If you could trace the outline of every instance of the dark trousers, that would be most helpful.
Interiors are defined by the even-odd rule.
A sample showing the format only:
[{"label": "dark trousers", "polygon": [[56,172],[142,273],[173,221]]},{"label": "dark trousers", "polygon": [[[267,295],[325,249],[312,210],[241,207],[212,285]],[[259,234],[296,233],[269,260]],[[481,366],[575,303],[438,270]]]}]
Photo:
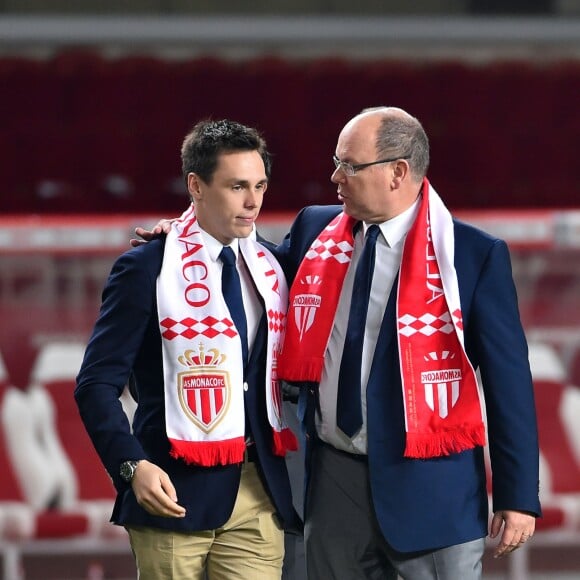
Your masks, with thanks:
[{"label": "dark trousers", "polygon": [[[306,570],[304,540],[301,535],[286,533],[285,538],[285,553],[282,580],[306,580]],[[299,450],[288,454],[286,460],[295,507],[299,515],[303,515],[304,479],[304,458],[303,445],[301,444]],[[284,401],[284,413],[288,425],[297,436],[301,430],[296,414],[296,405]]]},{"label": "dark trousers", "polygon": [[308,580],[397,580],[398,576],[404,580],[481,580],[481,562],[485,545],[485,538],[441,549],[407,554],[395,551],[384,539],[374,513],[366,458],[339,451],[328,445],[320,443],[314,449],[307,501],[305,536],[307,571]]}]

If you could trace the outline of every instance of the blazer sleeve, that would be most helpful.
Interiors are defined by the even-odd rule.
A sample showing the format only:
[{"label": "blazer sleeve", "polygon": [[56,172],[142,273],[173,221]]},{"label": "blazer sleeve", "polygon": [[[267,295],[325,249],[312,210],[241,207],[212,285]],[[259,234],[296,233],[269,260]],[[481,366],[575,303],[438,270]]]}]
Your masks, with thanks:
[{"label": "blazer sleeve", "polygon": [[[155,311],[155,297],[156,277],[149,267],[152,247],[145,251],[139,248],[123,254],[114,265],[103,292],[101,309],[86,349],[84,359],[78,376],[75,397],[79,411],[88,433],[101,459],[117,488],[122,489],[126,484],[119,478],[119,465],[127,459],[143,459],[147,457],[139,441],[132,434],[128,419],[124,412],[119,398],[123,391],[140,348],[151,316]],[[152,241],[148,246],[156,244]]]},{"label": "blazer sleeve", "polygon": [[474,292],[469,331],[470,339],[475,341],[485,400],[493,483],[493,511],[508,509],[526,511],[540,516],[539,489],[539,459],[538,438],[533,386],[528,357],[528,348],[520,319],[508,248],[503,240],[495,240],[485,260]]}]

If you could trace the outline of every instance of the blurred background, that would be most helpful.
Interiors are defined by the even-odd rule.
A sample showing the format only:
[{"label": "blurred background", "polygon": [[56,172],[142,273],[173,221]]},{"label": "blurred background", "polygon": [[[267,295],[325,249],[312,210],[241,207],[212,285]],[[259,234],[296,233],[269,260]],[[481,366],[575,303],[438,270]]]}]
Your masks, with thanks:
[{"label": "blurred background", "polygon": [[[509,241],[521,312],[527,332],[538,407],[545,516],[533,541],[505,562],[485,558],[486,579],[580,578],[580,217],[578,156],[580,149],[580,0],[420,0],[406,3],[387,0],[199,0],[85,1],[0,0],[0,509],[0,570],[4,580],[135,578],[135,570],[124,533],[108,523],[114,491],[79,421],[71,394],[85,344],[98,311],[102,286],[116,256],[127,249],[134,228],[180,214],[188,203],[178,155],[183,136],[198,119],[227,117],[260,128],[274,156],[273,176],[258,227],[263,235],[279,241],[295,213],[304,205],[336,203],[336,189],[329,181],[336,139],[345,122],[365,107],[384,104],[402,107],[421,120],[431,140],[430,180],[454,214]],[[300,552],[291,548],[285,579],[302,580]],[[299,473],[300,456],[289,458],[294,473]],[[135,405],[128,396],[124,403],[129,416]]]}]

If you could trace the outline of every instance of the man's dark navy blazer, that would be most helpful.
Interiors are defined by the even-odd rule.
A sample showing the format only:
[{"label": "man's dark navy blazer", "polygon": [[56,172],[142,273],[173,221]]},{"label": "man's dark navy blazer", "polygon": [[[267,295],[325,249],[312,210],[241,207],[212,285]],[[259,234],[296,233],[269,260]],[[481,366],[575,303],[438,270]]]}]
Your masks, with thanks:
[{"label": "man's dark navy blazer", "polygon": [[[466,350],[473,367],[480,370],[487,411],[488,435],[493,473],[493,510],[520,510],[539,515],[537,429],[526,342],[520,321],[508,250],[504,242],[454,219],[455,260],[464,325]],[[429,550],[462,543],[486,536],[488,523],[488,504],[483,449],[479,448],[445,457],[424,460],[404,459],[405,429],[395,316],[395,292],[391,292],[377,342],[367,389],[368,460],[373,503],[378,522],[385,538],[394,549],[403,552]],[[314,206],[301,210],[289,234],[276,252],[290,281],[311,243],[342,208],[338,206]],[[317,406],[317,384],[310,384],[301,390],[300,409],[308,436],[307,472],[315,440],[314,411]]]},{"label": "man's dark navy blazer", "polygon": [[[215,529],[223,525],[231,515],[239,486],[241,466],[195,467],[169,456],[169,441],[166,436],[161,341],[156,301],[156,280],[162,264],[165,237],[126,252],[115,263],[103,292],[102,306],[78,376],[75,397],[86,428],[118,492],[112,517],[113,522],[125,525],[151,526],[182,531]],[[285,529],[298,529],[301,524],[292,504],[291,493],[285,459],[271,454],[272,436],[266,413],[265,391],[266,321],[262,318],[248,363],[246,380],[249,387],[244,396],[244,404],[259,458],[259,471]],[[186,515],[183,519],[154,517],[138,505],[131,487],[120,478],[119,469],[122,461],[148,459],[167,472],[177,491],[178,503],[186,508]],[[132,372],[138,396],[138,404],[133,423],[133,437],[118,398],[127,383]]]}]

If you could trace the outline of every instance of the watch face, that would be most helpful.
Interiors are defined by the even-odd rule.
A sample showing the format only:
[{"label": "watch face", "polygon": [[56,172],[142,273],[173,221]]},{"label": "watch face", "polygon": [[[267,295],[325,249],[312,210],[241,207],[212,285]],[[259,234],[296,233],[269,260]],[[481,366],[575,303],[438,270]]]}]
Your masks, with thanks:
[{"label": "watch face", "polygon": [[135,469],[136,463],[131,461],[126,461],[121,464],[120,470],[120,474],[123,479],[127,482],[131,482]]}]

